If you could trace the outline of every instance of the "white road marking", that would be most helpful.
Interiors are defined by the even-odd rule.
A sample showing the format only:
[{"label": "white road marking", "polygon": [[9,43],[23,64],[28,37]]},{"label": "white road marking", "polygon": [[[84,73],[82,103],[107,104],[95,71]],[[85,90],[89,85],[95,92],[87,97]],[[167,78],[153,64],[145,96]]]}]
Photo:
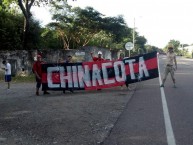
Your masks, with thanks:
[{"label": "white road marking", "polygon": [[[176,143],[174,135],[172,126],[169,113],[166,99],[164,89],[163,87],[160,87],[161,95],[163,110],[165,125],[167,140],[168,145],[176,145]],[[158,64],[159,78],[159,82],[161,86],[162,82],[160,72],[159,61],[159,57],[158,59]]]}]

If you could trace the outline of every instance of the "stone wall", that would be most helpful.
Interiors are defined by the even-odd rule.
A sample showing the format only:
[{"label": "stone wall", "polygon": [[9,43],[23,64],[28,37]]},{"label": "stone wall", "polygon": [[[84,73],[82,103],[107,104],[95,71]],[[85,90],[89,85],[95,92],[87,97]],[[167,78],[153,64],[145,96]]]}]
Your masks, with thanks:
[{"label": "stone wall", "polygon": [[[3,68],[4,67],[2,63],[3,60],[6,60],[11,64],[12,74],[14,76],[29,69],[31,66],[31,65],[30,61],[28,61],[30,57],[30,53],[28,51],[22,50],[19,50],[15,51],[0,51],[0,68]],[[0,69],[1,72],[4,70]]]},{"label": "stone wall", "polygon": [[1,68],[3,67],[2,62],[4,60],[8,60],[12,67],[12,74],[13,76],[18,75],[26,75],[32,73],[32,65],[36,59],[37,54],[41,53],[43,60],[44,61],[48,63],[56,63],[60,60],[58,59],[65,60],[69,54],[70,56],[71,54],[73,61],[73,62],[77,62],[92,61],[92,59],[90,53],[93,52],[93,56],[97,56],[98,51],[101,51],[103,54],[103,58],[110,60],[116,60],[118,57],[120,53],[120,51],[112,51],[108,49],[105,48],[91,47],[86,46],[88,47],[83,47],[79,49],[74,50],[43,50],[39,51],[35,50],[31,51],[22,50],[10,51],[0,51],[0,73],[3,73],[3,70]]}]

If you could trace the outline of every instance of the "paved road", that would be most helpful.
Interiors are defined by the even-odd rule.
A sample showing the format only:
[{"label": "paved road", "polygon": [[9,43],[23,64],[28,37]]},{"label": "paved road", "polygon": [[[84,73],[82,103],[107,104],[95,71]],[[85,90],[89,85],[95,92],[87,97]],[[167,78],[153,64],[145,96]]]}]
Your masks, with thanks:
[{"label": "paved road", "polygon": [[42,91],[40,96],[35,96],[35,83],[24,83],[12,82],[10,91],[6,91],[6,83],[0,80],[0,145],[99,145],[106,137],[116,121],[125,108],[125,107],[135,91],[135,86],[134,84],[132,90],[128,90],[125,86],[121,87],[116,87],[99,91],[75,91],[72,93],[68,91],[64,94],[60,91],[49,91],[51,95],[42,95]]},{"label": "paved road", "polygon": [[[159,86],[159,80],[158,78],[140,83],[133,97],[128,104],[125,110],[117,121],[115,126],[111,131],[109,135],[103,143],[105,145],[193,145],[193,114],[192,116],[193,104],[193,60],[184,58],[178,57],[178,69],[176,73],[177,88],[173,88],[171,78],[169,75],[166,82],[165,87],[162,91],[163,94],[161,96],[161,90]],[[160,71],[163,77],[164,63],[165,56],[160,56]],[[165,106],[163,105],[162,100],[165,96],[166,102]]]}]

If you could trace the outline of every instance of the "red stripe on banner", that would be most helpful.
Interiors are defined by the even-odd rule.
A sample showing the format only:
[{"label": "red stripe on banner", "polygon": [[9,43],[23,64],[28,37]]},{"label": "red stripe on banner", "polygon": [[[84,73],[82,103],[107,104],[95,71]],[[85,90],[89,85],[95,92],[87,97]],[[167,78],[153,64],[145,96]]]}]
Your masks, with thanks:
[{"label": "red stripe on banner", "polygon": [[148,70],[150,70],[158,68],[157,59],[157,57],[150,59],[146,61],[145,62]]},{"label": "red stripe on banner", "polygon": [[[145,64],[147,68],[147,70],[155,69],[158,68],[157,62],[157,58],[156,57],[145,61]],[[139,73],[139,63],[133,63],[134,74],[135,73]],[[128,63],[125,67],[125,69],[126,75],[130,75],[130,69]]]},{"label": "red stripe on banner", "polygon": [[[60,83],[60,74],[58,73],[52,73],[52,77],[53,83]],[[47,83],[47,73],[43,73],[42,76],[42,83]]]},{"label": "red stripe on banner", "polygon": [[[55,85],[56,83],[60,83],[61,81],[60,81],[60,73],[52,73],[52,80]],[[47,73],[44,73],[42,74],[42,83],[49,83],[47,82]],[[75,79],[73,80],[74,81],[74,83],[77,83],[78,82],[78,79],[75,78]],[[73,78],[73,74],[75,74],[75,73],[72,73],[72,78]],[[66,75],[66,73],[64,75]],[[76,73],[76,74],[78,74]]]},{"label": "red stripe on banner", "polygon": [[[88,90],[94,90],[108,88],[113,87],[120,86],[125,84],[125,81],[121,82],[117,82],[115,79],[116,78],[108,78],[109,80],[113,79],[115,80],[115,83],[111,84],[104,84],[104,80],[103,79],[101,80],[103,83],[103,85],[99,85],[97,81],[97,86],[93,86],[89,87],[85,85],[85,88],[83,89]],[[99,62],[84,62],[83,65],[83,69],[85,65],[89,66],[89,70],[92,70],[94,64],[97,64],[99,70],[100,69],[101,71],[102,67],[102,63],[104,63],[111,62],[112,64],[112,66],[108,66],[105,68],[113,68],[113,66],[114,62],[117,62],[115,61],[103,61]]]},{"label": "red stripe on banner", "polygon": [[[85,86],[85,90],[94,90],[107,88],[120,86],[123,85],[125,85],[125,82],[116,82],[112,84],[108,84],[102,85],[97,84],[97,86],[95,86],[89,87]],[[104,83],[104,82],[103,81],[103,83]]]},{"label": "red stripe on banner", "polygon": [[60,83],[60,74],[58,73],[52,73],[52,77],[53,83]]}]

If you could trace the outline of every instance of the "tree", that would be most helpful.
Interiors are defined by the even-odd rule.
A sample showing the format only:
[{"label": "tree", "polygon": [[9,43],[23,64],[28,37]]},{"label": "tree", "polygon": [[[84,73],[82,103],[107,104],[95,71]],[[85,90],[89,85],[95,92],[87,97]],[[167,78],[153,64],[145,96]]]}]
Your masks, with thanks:
[{"label": "tree", "polygon": [[49,28],[56,30],[56,31],[63,42],[64,48],[65,49],[66,49],[83,46],[87,45],[92,38],[98,33],[102,30],[101,22],[102,18],[101,19],[102,14],[101,14],[92,8],[88,7],[84,9],[79,8],[79,7],[72,9],[71,6],[70,6],[63,2],[64,3],[53,3],[53,10],[52,8],[53,14],[53,20],[56,20],[48,25]]},{"label": "tree", "polygon": [[76,28],[76,32],[73,37],[76,43],[80,46],[84,46],[88,44],[94,36],[102,30],[102,14],[95,10],[91,7],[86,7],[85,9],[77,8],[74,9],[76,16],[74,20],[74,25]]},{"label": "tree", "polygon": [[145,45],[147,41],[144,36],[138,36],[135,38],[136,42],[135,40],[136,48],[135,49],[137,50],[138,54],[142,54],[146,52],[146,50]]},{"label": "tree", "polygon": [[3,10],[0,10],[0,43],[0,48],[3,50],[8,50],[21,49],[22,47],[21,42],[21,38],[20,38],[22,31],[22,16],[20,15],[14,15],[10,13]]},{"label": "tree", "polygon": [[[180,41],[176,40],[172,39],[174,40],[170,40],[168,43],[168,44],[172,44],[174,47],[174,51],[176,54],[180,54],[179,45],[180,47]],[[165,52],[167,52],[167,44],[164,49]]]},{"label": "tree", "polygon": [[155,46],[149,45],[144,46],[146,47],[146,52],[149,53],[147,52],[152,52],[156,51],[160,53],[163,53],[163,50]]},{"label": "tree", "polygon": [[[8,9],[4,9],[0,10],[0,36],[1,34],[0,41],[0,48],[6,50],[13,50],[22,49],[22,43],[23,25],[23,15],[18,13],[15,13],[13,14],[11,9],[7,10]],[[33,50],[34,46],[39,47],[41,30],[40,26],[38,21],[36,21],[32,18],[30,21],[31,25],[31,28],[29,32],[29,35],[28,48]]]},{"label": "tree", "polygon": [[131,34],[125,22],[125,21],[121,15],[117,17],[105,17],[102,22],[103,22],[103,27],[102,29],[108,33],[111,33],[114,37],[114,41],[116,42],[120,42],[124,40],[122,39],[126,36],[128,36],[128,34]]},{"label": "tree", "polygon": [[63,49],[63,45],[61,40],[59,38],[56,31],[55,30],[51,30],[48,28],[43,28],[41,34],[41,41],[40,48],[44,48],[57,49]]},{"label": "tree", "polygon": [[12,6],[11,8],[11,5],[18,4],[18,5],[20,8],[23,14],[24,18],[23,36],[22,42],[23,46],[24,49],[28,48],[27,47],[28,36],[30,28],[29,29],[30,23],[30,19],[32,16],[32,15],[30,11],[31,8],[35,0],[23,0],[25,1],[21,0],[3,0],[3,2],[4,6],[3,4],[4,9],[15,8]]},{"label": "tree", "polygon": [[23,48],[25,49],[27,48],[28,36],[30,28],[30,19],[32,16],[31,12],[30,11],[33,4],[35,0],[24,0],[24,4],[22,0],[17,0],[19,6],[24,16],[24,23],[23,38]]},{"label": "tree", "polygon": [[94,44],[99,46],[103,46],[116,48],[122,48],[124,44],[123,43],[125,37],[129,38],[131,34],[131,29],[127,27],[126,23],[122,16],[114,17],[106,17],[102,14],[91,7],[87,7],[84,9],[78,8],[80,7],[73,8],[65,3],[57,3],[52,3],[53,20],[56,21],[51,23],[47,26],[51,29],[55,29],[58,34],[58,35],[63,42],[64,48],[65,49],[73,48],[77,48],[81,46],[89,45],[93,45]]},{"label": "tree", "polygon": [[95,34],[91,40],[89,41],[88,45],[92,46],[96,46],[106,48],[110,48],[113,44],[113,38],[112,34],[108,34],[104,31],[100,31],[99,33]]},{"label": "tree", "polygon": [[[29,46],[28,45],[29,37],[28,39],[30,28],[30,22],[32,15],[31,11],[30,11],[32,6],[34,5],[39,6],[44,6],[49,4],[49,1],[47,0],[35,0],[37,1],[33,0],[3,0],[4,2],[5,3],[10,6],[10,4],[16,3],[17,4],[18,4],[24,16],[24,20],[23,35],[22,39],[23,49],[28,49]],[[67,3],[67,0],[63,0],[66,1]]]}]

